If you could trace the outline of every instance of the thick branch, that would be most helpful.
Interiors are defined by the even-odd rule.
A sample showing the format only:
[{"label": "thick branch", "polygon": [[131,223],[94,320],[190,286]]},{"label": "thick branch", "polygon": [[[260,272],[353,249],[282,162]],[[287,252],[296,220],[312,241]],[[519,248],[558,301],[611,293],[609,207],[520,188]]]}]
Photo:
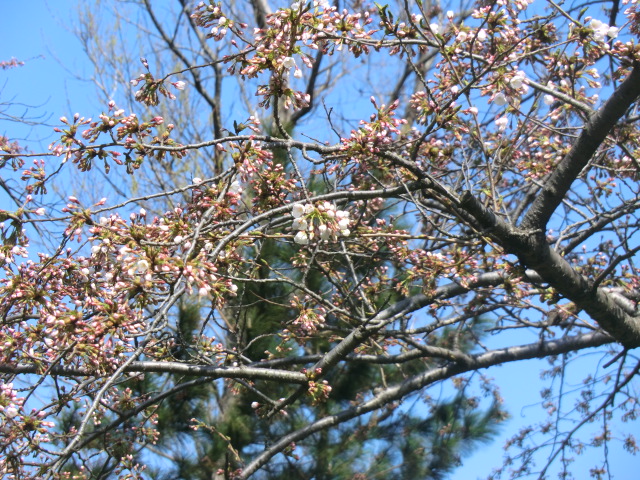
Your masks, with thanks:
[{"label": "thick branch", "polygon": [[508,225],[487,209],[469,192],[465,192],[461,198],[460,206],[472,215],[491,236],[509,253],[515,254],[526,267],[535,270],[543,280],[590,315],[606,331],[622,344],[630,348],[640,347],[640,318],[628,314],[605,289],[593,287],[587,279],[573,269],[566,259],[549,246],[542,231],[524,231]]},{"label": "thick branch", "polygon": [[565,197],[575,179],[586,166],[613,127],[640,95],[640,65],[635,65],[631,73],[599,110],[590,118],[584,129],[571,149],[559,164],[544,185],[539,195],[534,201],[525,216],[521,225],[523,229],[540,229],[544,230],[553,213]]}]

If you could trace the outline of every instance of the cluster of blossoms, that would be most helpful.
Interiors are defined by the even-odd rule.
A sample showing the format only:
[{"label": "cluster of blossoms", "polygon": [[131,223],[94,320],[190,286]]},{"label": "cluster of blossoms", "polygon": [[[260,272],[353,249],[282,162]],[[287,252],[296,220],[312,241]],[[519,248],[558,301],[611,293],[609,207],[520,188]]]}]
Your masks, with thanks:
[{"label": "cluster of blossoms", "polygon": [[317,236],[322,241],[336,240],[338,233],[345,237],[350,235],[349,224],[350,226],[349,212],[336,209],[335,205],[328,202],[324,202],[315,207],[311,204],[294,204],[292,211],[293,220],[292,228],[297,231],[294,237],[294,241],[301,245],[306,245]]},{"label": "cluster of blossoms", "polygon": [[[510,88],[516,91],[520,94],[526,94],[528,91],[528,87],[525,83],[526,79],[526,73],[518,69],[508,81]],[[503,106],[507,104],[508,100],[507,95],[503,92],[498,92],[493,98],[493,103],[498,106]]]},{"label": "cluster of blossoms", "polygon": [[12,383],[0,383],[0,445],[3,455],[0,459],[0,473],[5,478],[6,474],[15,472],[15,460],[31,453],[36,454],[43,443],[50,442],[50,429],[54,427],[54,423],[45,420],[46,412],[33,409],[28,414],[24,409],[25,397],[19,397]]},{"label": "cluster of blossoms", "polygon": [[325,307],[311,304],[311,299],[308,295],[301,299],[297,296],[294,296],[291,302],[291,307],[299,311],[298,316],[293,320],[292,325],[296,334],[299,336],[305,336],[310,335],[317,331],[319,327],[324,326],[327,311]]},{"label": "cluster of blossoms", "polygon": [[17,393],[12,383],[3,383],[0,387],[0,410],[6,418],[13,418],[18,415],[23,403],[24,399],[17,397]]},{"label": "cluster of blossoms", "polygon": [[290,72],[291,72],[291,69],[294,69],[294,77],[297,78],[302,78],[302,71],[298,67],[293,57],[284,57],[280,62],[282,66]]},{"label": "cluster of blossoms", "polygon": [[12,68],[13,68],[25,65],[23,61],[19,61],[15,58],[12,58],[8,61],[0,61],[0,69],[5,70]]},{"label": "cluster of blossoms", "polygon": [[[60,117],[60,121],[64,126],[54,128],[54,131],[62,134],[59,141],[55,141],[49,145],[49,150],[56,156],[65,156],[63,163],[72,158],[73,163],[77,164],[80,171],[92,170],[94,162],[99,161],[103,162],[106,174],[110,172],[110,160],[119,165],[126,165],[127,173],[131,174],[142,165],[145,157],[152,156],[156,159],[163,155],[146,148],[144,144],[174,146],[179,145],[169,137],[174,127],[173,123],[165,124],[163,116],[155,116],[146,121],[139,119],[135,112],[125,116],[125,111],[117,107],[114,101],[110,101],[108,113],[99,115],[99,121],[94,121],[90,118],[86,119],[76,112],[71,121],[65,117]],[[104,135],[108,137],[110,142],[115,139],[124,150],[97,148],[87,148],[87,144],[99,142],[99,138]],[[168,153],[175,158],[180,158],[186,154],[182,151],[175,150]],[[175,82],[176,88],[184,87],[184,82]],[[36,184],[38,189],[42,191],[43,185],[42,181]],[[85,126],[89,126],[84,131],[79,129]],[[143,81],[138,79],[132,82]],[[124,160],[119,157],[124,156]]]},{"label": "cluster of blossoms", "polygon": [[619,28],[614,26],[610,26],[601,21],[596,19],[592,19],[588,25],[594,30],[593,36],[596,41],[604,42],[606,36],[612,39],[618,37]]},{"label": "cluster of blossoms", "polygon": [[[240,28],[246,28],[245,24],[234,22],[225,15],[219,5],[210,0],[209,5],[201,2],[197,5],[192,16],[196,25],[206,29],[212,29],[206,37],[221,40],[228,31],[236,37],[231,42],[241,51],[225,61],[232,62],[228,70],[233,74],[238,73],[244,78],[255,78],[262,72],[269,71],[273,73],[268,83],[259,86],[256,94],[264,99],[258,106],[268,108],[273,95],[281,97],[284,101],[283,107],[298,109],[310,106],[311,97],[308,93],[291,88],[288,78],[292,71],[295,78],[301,78],[303,74],[296,60],[296,56],[307,68],[312,68],[314,61],[310,51],[318,50],[328,53],[341,50],[348,37],[358,40],[348,44],[348,49],[357,55],[368,52],[368,46],[361,40],[368,40],[376,30],[364,29],[372,21],[367,10],[362,13],[350,14],[345,10],[341,12],[325,0],[317,0],[310,3],[304,2],[294,2],[289,8],[282,8],[275,12],[266,16],[266,24],[264,28],[255,28],[253,32],[254,39],[249,43]],[[309,52],[304,52],[302,46]]]}]

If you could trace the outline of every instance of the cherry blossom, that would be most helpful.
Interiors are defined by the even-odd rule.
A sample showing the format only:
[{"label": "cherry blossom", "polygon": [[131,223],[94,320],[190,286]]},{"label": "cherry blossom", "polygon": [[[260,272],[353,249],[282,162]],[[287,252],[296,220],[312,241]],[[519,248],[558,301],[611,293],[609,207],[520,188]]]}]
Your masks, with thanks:
[{"label": "cherry blossom", "polygon": [[[536,456],[551,464],[578,444],[559,424],[604,421],[606,432],[591,445],[610,443],[609,420],[638,415],[630,383],[638,370],[630,350],[640,345],[636,303],[639,288],[632,237],[637,220],[639,56],[635,39],[639,15],[634,1],[618,12],[614,27],[585,14],[605,16],[599,5],[584,4],[585,12],[554,3],[540,8],[528,0],[502,0],[453,11],[449,4],[332,4],[326,1],[295,2],[282,8],[254,3],[199,2],[190,13],[188,33],[152,36],[166,44],[153,55],[131,63],[130,98],[107,98],[94,116],[62,116],[48,151],[37,153],[1,136],[3,187],[8,204],[0,212],[0,306],[3,379],[0,383],[0,472],[22,478],[100,475],[97,465],[114,463],[113,478],[142,478],[146,459],[162,457],[157,412],[192,385],[211,385],[222,410],[239,398],[245,414],[259,421],[251,444],[239,444],[198,409],[191,427],[215,433],[227,454],[220,476],[246,479],[267,465],[275,471],[290,460],[295,442],[303,452],[328,428],[338,429],[326,438],[366,438],[381,417],[399,421],[410,414],[397,406],[414,399],[427,412],[438,410],[429,388],[445,385],[461,395],[477,387],[487,398],[467,398],[470,406],[493,402],[492,427],[506,418],[497,388],[481,373],[504,362],[545,357],[551,364],[542,401],[550,416],[544,427],[517,432],[509,444],[509,464]],[[576,409],[555,399],[565,394],[564,375],[579,352],[598,347],[598,374],[585,380],[584,405]],[[109,183],[106,193],[67,189],[69,176]],[[351,395],[341,383],[357,366],[375,371]],[[154,59],[173,54],[171,68]],[[234,85],[233,102],[221,86]],[[186,326],[192,305],[196,326]],[[512,475],[529,475],[529,463]],[[74,410],[68,422],[60,413]]]}]

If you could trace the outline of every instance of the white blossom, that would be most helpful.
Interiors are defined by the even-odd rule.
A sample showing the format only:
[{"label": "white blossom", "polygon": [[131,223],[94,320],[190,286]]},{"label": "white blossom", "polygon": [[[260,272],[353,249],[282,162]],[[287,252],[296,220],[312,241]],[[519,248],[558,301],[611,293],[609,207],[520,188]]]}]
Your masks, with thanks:
[{"label": "white blossom", "polygon": [[598,30],[604,25],[603,22],[597,19],[592,19],[590,23],[590,25],[594,30]]},{"label": "white blossom", "polygon": [[13,406],[9,406],[4,410],[5,416],[9,418],[13,418],[18,415],[18,409]]},{"label": "white blossom", "polygon": [[495,123],[499,131],[503,131],[506,129],[508,122],[508,118],[506,117],[502,117],[495,120]]},{"label": "white blossom", "polygon": [[296,66],[295,59],[291,57],[285,57],[282,62],[282,66],[287,69],[295,68]]},{"label": "white blossom", "polygon": [[230,185],[228,190],[230,193],[239,194],[242,192],[242,188],[240,183],[238,180],[234,180]]},{"label": "white blossom", "polygon": [[507,104],[508,102],[506,95],[504,93],[500,92],[501,93],[496,94],[493,100],[493,103],[498,106],[503,106]]},{"label": "white blossom", "polygon": [[292,228],[295,230],[307,230],[308,226],[308,224],[307,220],[301,217],[297,218],[295,218],[292,224]]},{"label": "white blossom", "polygon": [[598,41],[604,41],[606,36],[613,38],[617,38],[620,29],[614,26],[610,26],[601,21],[597,19],[592,19],[589,25],[594,31],[594,38]]},{"label": "white blossom", "polygon": [[324,224],[320,224],[318,228],[321,240],[325,241],[329,240],[329,239],[331,235],[331,230]]},{"label": "white blossom", "polygon": [[148,261],[145,259],[141,259],[136,263],[135,268],[135,272],[141,274],[145,273],[149,270],[150,266]]},{"label": "white blossom", "polygon": [[515,76],[511,78],[510,82],[509,82],[511,87],[515,89],[518,89],[522,87],[525,79],[526,77],[525,73],[521,71],[518,71]]},{"label": "white blossom", "polygon": [[551,105],[555,102],[555,97],[549,94],[545,95],[544,94],[543,100],[545,104],[546,105],[550,106]]},{"label": "white blossom", "polygon": [[292,215],[294,218],[298,218],[304,215],[305,213],[305,206],[301,204],[295,204],[292,209]]},{"label": "white blossom", "polygon": [[294,237],[294,242],[301,245],[306,245],[309,243],[309,239],[305,231],[298,231]]}]

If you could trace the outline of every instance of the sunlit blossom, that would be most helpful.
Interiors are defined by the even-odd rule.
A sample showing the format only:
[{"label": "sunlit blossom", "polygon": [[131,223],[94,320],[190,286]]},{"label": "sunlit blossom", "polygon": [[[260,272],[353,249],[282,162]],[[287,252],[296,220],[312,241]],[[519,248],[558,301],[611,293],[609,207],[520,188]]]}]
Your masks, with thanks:
[{"label": "sunlit blossom", "polygon": [[457,34],[456,39],[456,41],[461,43],[467,40],[468,34],[466,31],[461,31]]},{"label": "sunlit blossom", "polygon": [[145,259],[141,259],[136,263],[135,268],[136,273],[143,274],[141,273],[146,273],[149,269],[150,267],[149,262]]},{"label": "sunlit blossom", "polygon": [[511,78],[509,82],[511,87],[515,89],[519,89],[523,86],[526,75],[523,71],[518,71],[515,76]]},{"label": "sunlit blossom", "polygon": [[325,241],[329,240],[329,239],[331,235],[331,230],[325,224],[321,224],[318,228],[319,233],[320,237],[321,240]]},{"label": "sunlit blossom", "polygon": [[604,41],[607,36],[611,38],[617,38],[620,29],[614,26],[610,26],[601,21],[597,19],[592,19],[588,25],[594,30],[594,38],[598,41]]},{"label": "sunlit blossom", "polygon": [[305,214],[305,206],[302,204],[295,204],[292,209],[292,215],[294,218],[298,218]]},{"label": "sunlit blossom", "polygon": [[17,408],[13,406],[10,406],[4,409],[4,413],[7,418],[15,418],[18,414],[18,410]]},{"label": "sunlit blossom", "polygon": [[505,94],[501,92],[497,94],[496,94],[493,99],[493,103],[498,106],[503,106],[507,104],[508,100]]},{"label": "sunlit blossom", "polygon": [[301,245],[306,245],[309,243],[309,239],[307,233],[304,231],[298,231],[294,237],[294,242]]},{"label": "sunlit blossom", "polygon": [[294,58],[290,57],[285,57],[282,61],[282,66],[287,69],[296,68],[296,63]]},{"label": "sunlit blossom", "polygon": [[495,124],[499,131],[505,131],[509,121],[507,117],[501,117],[495,120]]},{"label": "sunlit blossom", "polygon": [[292,228],[295,230],[307,230],[308,228],[308,223],[305,218],[300,217],[299,218],[295,218],[292,224]]}]

